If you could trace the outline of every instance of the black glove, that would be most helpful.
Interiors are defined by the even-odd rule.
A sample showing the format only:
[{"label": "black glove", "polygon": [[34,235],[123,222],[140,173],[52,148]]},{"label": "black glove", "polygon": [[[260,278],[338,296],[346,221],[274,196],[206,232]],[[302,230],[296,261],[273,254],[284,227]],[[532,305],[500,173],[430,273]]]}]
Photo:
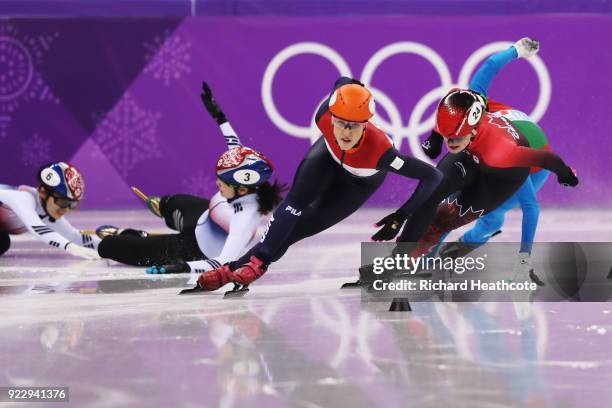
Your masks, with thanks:
[{"label": "black glove", "polygon": [[567,187],[575,187],[579,182],[574,169],[570,167],[567,167],[567,170],[566,175],[562,176],[557,176],[559,184],[560,184]]},{"label": "black glove", "polygon": [[218,104],[213,97],[210,89],[207,83],[204,81],[202,84],[202,94],[200,95],[203,103],[209,113],[214,120],[220,125],[227,122],[225,115]]},{"label": "black glove", "polygon": [[438,132],[432,131],[430,135],[421,145],[422,149],[427,156],[432,159],[436,158],[440,155],[442,147],[443,142],[443,138]]},{"label": "black glove", "polygon": [[363,87],[365,87],[365,85],[360,81],[356,79],[352,78],[351,80],[351,84],[355,84],[359,85]]},{"label": "black glove", "polygon": [[187,263],[181,262],[178,263],[159,266],[156,265],[146,269],[146,274],[170,274],[185,273],[189,273],[191,270],[190,266]]},{"label": "black glove", "polygon": [[403,224],[408,217],[402,212],[399,210],[395,212],[386,216],[375,224],[378,227],[383,227],[378,231],[370,238],[374,241],[387,241],[392,239],[396,237],[400,230]]}]

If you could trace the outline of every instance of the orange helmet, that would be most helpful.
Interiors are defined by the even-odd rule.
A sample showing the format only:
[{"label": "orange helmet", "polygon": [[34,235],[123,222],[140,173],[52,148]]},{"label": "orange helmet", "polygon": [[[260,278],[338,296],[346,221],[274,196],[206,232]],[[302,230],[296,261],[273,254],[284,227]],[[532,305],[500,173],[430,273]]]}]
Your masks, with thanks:
[{"label": "orange helmet", "polygon": [[331,96],[329,102],[329,108],[332,114],[340,119],[355,122],[366,122],[374,115],[375,105],[373,97],[370,91],[363,86],[356,84],[346,84],[337,88]]}]

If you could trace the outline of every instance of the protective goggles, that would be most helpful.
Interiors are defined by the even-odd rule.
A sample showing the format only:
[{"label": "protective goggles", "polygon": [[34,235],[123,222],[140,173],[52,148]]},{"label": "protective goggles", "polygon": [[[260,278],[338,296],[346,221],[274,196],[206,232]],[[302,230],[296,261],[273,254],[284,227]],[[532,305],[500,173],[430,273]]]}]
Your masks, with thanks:
[{"label": "protective goggles", "polygon": [[368,122],[352,122],[343,120],[338,118],[334,116],[332,116],[332,123],[336,126],[340,128],[345,129],[352,131],[358,130],[362,130],[366,127],[367,123]]},{"label": "protective goggles", "polygon": [[77,207],[79,203],[78,201],[68,199],[68,198],[63,197],[53,194],[51,195],[53,199],[55,204],[59,207],[63,209],[73,209]]}]

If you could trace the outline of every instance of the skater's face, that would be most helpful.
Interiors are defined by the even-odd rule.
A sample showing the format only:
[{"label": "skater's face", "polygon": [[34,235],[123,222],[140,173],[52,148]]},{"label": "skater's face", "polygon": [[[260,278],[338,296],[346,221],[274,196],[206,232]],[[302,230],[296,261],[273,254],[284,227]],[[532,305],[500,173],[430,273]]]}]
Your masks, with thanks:
[{"label": "skater's face", "polygon": [[245,194],[249,191],[246,187],[240,187],[237,189],[230,185],[217,178],[216,180],[216,184],[219,189],[221,196],[227,199],[232,199]]},{"label": "skater's face", "polygon": [[336,141],[341,149],[342,150],[349,150],[355,147],[360,140],[367,124],[367,122],[355,122],[345,121],[332,116],[332,121],[334,134]]},{"label": "skater's face", "polygon": [[43,189],[39,189],[39,195],[41,200],[46,202],[46,209],[49,215],[55,219],[59,219],[67,213],[77,206],[78,202],[66,199],[61,197],[55,196],[48,192]]},{"label": "skater's face", "polygon": [[445,138],[445,142],[450,153],[458,153],[464,150],[469,144],[471,140],[471,136],[469,134],[468,136],[458,137],[450,139]]}]

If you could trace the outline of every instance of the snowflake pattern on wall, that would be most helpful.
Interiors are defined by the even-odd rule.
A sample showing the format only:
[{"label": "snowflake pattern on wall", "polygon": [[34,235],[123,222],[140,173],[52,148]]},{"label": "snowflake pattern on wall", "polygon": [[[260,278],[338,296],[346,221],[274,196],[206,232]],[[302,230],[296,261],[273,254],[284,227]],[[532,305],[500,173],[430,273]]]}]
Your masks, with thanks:
[{"label": "snowflake pattern on wall", "polygon": [[53,95],[49,88],[44,82],[38,71],[43,61],[44,56],[48,51],[52,42],[57,38],[59,34],[34,36],[21,33],[12,25],[3,21],[0,25],[0,139],[5,138],[14,112],[19,108],[22,103],[28,101],[59,102],[57,97]]},{"label": "snowflake pattern on wall", "polygon": [[37,169],[50,161],[50,149],[51,143],[48,139],[41,138],[38,134],[34,134],[33,136],[22,143],[22,152],[21,159],[25,166],[35,169]]},{"label": "snowflake pattern on wall", "polygon": [[145,58],[147,65],[144,69],[144,73],[151,74],[155,80],[163,80],[164,85],[169,86],[171,81],[180,79],[183,74],[187,74],[191,72],[191,56],[190,52],[191,44],[189,41],[184,41],[180,36],[176,35],[171,36],[169,30],[166,30],[164,34],[155,36],[151,42],[145,42],[143,45],[146,50]]},{"label": "snowflake pattern on wall", "polygon": [[183,178],[182,182],[183,192],[206,198],[210,198],[211,191],[216,191],[214,172],[214,167],[208,171],[200,169],[189,177]]},{"label": "snowflake pattern on wall", "polygon": [[121,176],[125,178],[138,163],[144,160],[161,157],[157,135],[158,123],[161,117],[161,113],[148,111],[138,105],[130,94],[126,93],[113,109],[106,116],[98,115],[93,119],[99,124],[93,136],[94,140],[102,152],[116,168]]}]

